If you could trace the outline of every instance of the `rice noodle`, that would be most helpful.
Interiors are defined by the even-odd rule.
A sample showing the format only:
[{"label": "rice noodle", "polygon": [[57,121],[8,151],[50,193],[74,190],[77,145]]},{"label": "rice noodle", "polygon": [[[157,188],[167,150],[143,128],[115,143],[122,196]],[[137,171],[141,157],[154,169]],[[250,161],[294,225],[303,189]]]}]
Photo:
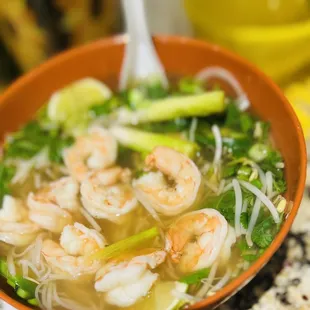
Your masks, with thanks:
[{"label": "rice noodle", "polygon": [[11,249],[8,254],[7,256],[7,260],[8,270],[11,275],[15,276],[16,274],[16,270],[14,261],[13,256],[13,250],[15,249]]},{"label": "rice noodle", "polygon": [[233,184],[231,183],[230,183],[226,185],[223,189],[222,193],[224,193],[228,191],[233,188]]},{"label": "rice noodle", "polygon": [[263,204],[267,207],[271,214],[275,222],[275,223],[279,223],[280,220],[279,215],[275,207],[268,197],[261,191],[259,189],[248,182],[241,180],[240,179],[240,184],[244,187],[251,192],[260,199]]},{"label": "rice noodle", "polygon": [[56,284],[52,282],[52,283],[49,284],[47,291],[47,298],[46,296],[47,304],[47,309],[52,309],[53,307],[53,303],[54,295],[53,297],[54,288],[56,291]]},{"label": "rice noodle", "polygon": [[25,250],[20,253],[16,253],[14,248],[14,250],[13,250],[12,254],[13,258],[19,258],[25,255],[34,248],[35,244],[33,243],[29,245]]},{"label": "rice noodle", "polygon": [[201,81],[206,81],[210,79],[211,78],[218,78],[226,82],[233,88],[237,95],[238,102],[239,108],[242,111],[246,110],[250,105],[249,99],[248,98],[240,84],[233,74],[229,71],[221,67],[215,66],[210,66],[212,67],[207,67],[196,74],[196,78]]},{"label": "rice noodle", "polygon": [[189,140],[193,142],[195,141],[195,135],[198,123],[198,119],[196,118],[192,118],[192,120],[189,130]]},{"label": "rice noodle", "polygon": [[213,125],[212,128],[211,127],[215,140],[215,151],[213,163],[216,167],[220,162],[222,154],[222,139],[220,131],[218,126],[217,125]]},{"label": "rice noodle", "polygon": [[202,287],[201,287],[196,295],[197,295],[197,297],[203,298],[207,293],[211,286],[214,280],[216,272],[218,267],[218,263],[217,262],[212,265],[208,278],[205,279],[205,281],[201,281],[204,283]]},{"label": "rice noodle", "polygon": [[21,264],[22,270],[22,274],[24,278],[27,277],[28,277],[28,265],[27,261],[19,261],[20,266]]},{"label": "rice noodle", "polygon": [[46,233],[43,233],[38,235],[35,241],[35,245],[32,257],[33,259],[33,263],[37,266],[39,266],[41,261],[41,251],[43,243],[43,239],[45,235],[46,237]]},{"label": "rice noodle", "polygon": [[232,272],[230,268],[229,267],[225,274],[220,280],[220,281],[216,283],[216,284],[212,289],[213,292],[217,291],[223,287],[225,286],[225,285],[229,280],[232,274]]},{"label": "rice noodle", "polygon": [[[242,209],[242,213],[246,212],[248,207],[248,201],[245,199],[243,202]],[[247,230],[248,229],[245,229],[241,224],[241,233],[242,235],[246,234]]]},{"label": "rice noodle", "polygon": [[205,181],[206,186],[214,192],[214,193],[218,193],[218,189],[215,185],[208,181]]},{"label": "rice noodle", "polygon": [[271,172],[269,171],[267,171],[266,174],[266,189],[267,197],[269,197],[270,198],[273,192],[273,176]]},{"label": "rice noodle", "polygon": [[225,179],[221,180],[219,185],[217,193],[216,193],[218,197],[221,193],[222,193],[225,186],[225,180],[223,180]]},{"label": "rice noodle", "polygon": [[47,300],[46,301],[47,297],[47,291],[49,284],[48,282],[45,286],[43,286],[41,294],[42,294],[42,303],[44,306],[44,308],[46,308]]},{"label": "rice noodle", "polygon": [[28,280],[37,284],[40,284],[40,282],[33,278],[28,276],[23,276],[23,278]]},{"label": "rice noodle", "polygon": [[12,179],[12,184],[22,183],[25,181],[29,174],[32,169],[35,168],[39,169],[45,166],[48,166],[50,162],[48,158],[48,155],[47,148],[44,148],[43,150],[39,152],[39,153],[29,160],[19,160],[15,162],[16,170],[15,174]]},{"label": "rice noodle", "polygon": [[20,260],[19,263],[24,265],[31,269],[38,279],[40,277],[40,273],[38,269],[37,269],[33,263],[27,260]]},{"label": "rice noodle", "polygon": [[207,172],[209,171],[211,165],[209,164],[211,163],[205,163],[201,169],[201,173],[204,175],[208,173]]},{"label": "rice noodle", "polygon": [[239,237],[241,234],[241,225],[240,220],[242,209],[242,193],[241,188],[239,183],[235,178],[232,182],[235,193],[235,225],[236,237]]},{"label": "rice noodle", "polygon": [[261,200],[257,197],[255,201],[250,219],[250,220],[246,234],[246,241],[249,247],[251,247],[253,246],[253,242],[251,237],[258,218],[261,206]]},{"label": "rice noodle", "polygon": [[40,291],[42,287],[44,282],[42,282],[36,287],[35,292],[35,297],[39,304],[40,308],[43,308],[43,303],[42,305],[41,299],[39,295],[40,295]]},{"label": "rice noodle", "polygon": [[53,172],[51,168],[50,169],[49,167],[44,170],[44,171],[48,177],[52,178],[50,179],[55,179],[56,177],[55,173]]},{"label": "rice noodle", "polygon": [[81,213],[93,228],[99,232],[102,230],[100,226],[95,220],[87,211],[85,208],[80,208],[80,211]]},{"label": "rice noodle", "polygon": [[41,276],[39,280],[42,281],[43,281],[47,280],[51,273],[51,271],[52,271],[50,266],[47,266],[47,270],[46,273]]},{"label": "rice noodle", "polygon": [[26,161],[24,160],[20,160],[18,164],[16,166],[16,171],[14,176],[11,181],[13,183],[11,184],[23,183],[26,179],[32,169],[34,165],[34,162],[31,160]]},{"label": "rice noodle", "polygon": [[52,297],[57,304],[66,309],[83,310],[89,310],[89,307],[84,307],[80,305],[74,301],[68,298],[58,296],[56,285],[55,283],[52,288]]}]

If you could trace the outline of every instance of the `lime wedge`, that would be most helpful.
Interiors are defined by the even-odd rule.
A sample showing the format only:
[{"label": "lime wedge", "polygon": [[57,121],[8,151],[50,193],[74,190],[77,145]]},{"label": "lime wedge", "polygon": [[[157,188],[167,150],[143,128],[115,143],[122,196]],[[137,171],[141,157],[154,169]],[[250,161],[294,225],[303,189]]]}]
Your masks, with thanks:
[{"label": "lime wedge", "polygon": [[187,284],[175,281],[167,281],[165,282],[161,281],[156,284],[153,289],[149,297],[131,307],[130,310],[136,309],[134,310],[176,310],[186,303],[183,301],[173,295],[172,292],[174,290],[184,293],[189,289]]},{"label": "lime wedge", "polygon": [[97,104],[102,104],[107,99],[111,97],[112,93],[110,89],[103,83],[93,78],[85,78],[75,82],[56,92],[52,95],[48,103],[47,113],[50,120],[57,123],[62,124],[67,131],[73,132],[85,126],[88,119],[88,114],[87,112],[90,107]]}]

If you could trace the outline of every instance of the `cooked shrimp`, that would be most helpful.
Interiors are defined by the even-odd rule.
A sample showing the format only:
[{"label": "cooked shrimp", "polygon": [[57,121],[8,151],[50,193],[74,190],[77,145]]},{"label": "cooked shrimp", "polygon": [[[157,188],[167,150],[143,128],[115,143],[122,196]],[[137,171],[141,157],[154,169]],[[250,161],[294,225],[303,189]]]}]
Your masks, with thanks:
[{"label": "cooked shrimp", "polygon": [[60,239],[60,244],[48,239],[43,242],[42,253],[48,263],[54,272],[64,273],[74,277],[78,277],[82,275],[95,273],[100,267],[100,262],[96,261],[88,261],[86,258],[87,255],[106,246],[107,242],[103,236],[98,232],[96,230],[90,229],[79,223],[75,223],[74,225],[67,225],[63,230]]},{"label": "cooked shrimp", "polygon": [[[196,199],[201,182],[201,175],[197,167],[192,160],[188,158],[184,155],[168,147],[156,147],[151,154],[147,157],[145,162],[148,168],[153,169],[157,169],[160,171],[154,172],[149,172],[134,182],[134,186],[138,192],[138,198],[143,205],[151,205],[155,210],[164,215],[171,216],[179,214],[192,206]],[[168,179],[168,182],[165,177],[165,175]]]},{"label": "cooked shrimp", "polygon": [[81,197],[83,205],[92,216],[96,218],[104,218],[115,222],[119,221],[120,216],[125,214],[133,210],[138,205],[138,201],[135,197],[133,190],[129,181],[130,179],[130,170],[119,167],[114,167],[108,169],[96,171],[90,174],[81,184]]},{"label": "cooked shrimp", "polygon": [[133,305],[141,298],[147,295],[153,284],[158,278],[158,274],[152,272],[148,269],[154,269],[160,264],[164,262],[166,255],[165,251],[156,251],[150,254],[135,257],[128,261],[118,262],[119,263],[111,262],[104,266],[97,272],[96,277],[95,288],[97,291],[106,293],[105,295],[105,299],[107,303],[121,307],[127,307]]},{"label": "cooked shrimp", "polygon": [[89,171],[110,167],[115,163],[117,155],[117,143],[114,137],[105,129],[97,127],[92,127],[87,135],[78,137],[74,145],[64,151],[64,161],[71,175],[79,181],[81,181],[85,178]]},{"label": "cooked shrimp", "polygon": [[174,222],[169,229],[167,233],[166,244],[166,248],[170,255],[173,262],[178,264],[180,271],[186,273],[209,267],[220,258],[223,245],[225,244],[225,259],[227,256],[227,246],[232,245],[230,243],[224,244],[228,234],[228,228],[229,226],[226,220],[217,210],[211,209],[204,209],[185,214]]},{"label": "cooked shrimp", "polygon": [[36,237],[37,234],[40,229],[38,225],[29,221],[28,216],[28,212],[26,208],[20,200],[8,195],[4,195],[2,207],[0,210],[0,241],[16,246],[25,246],[32,242]]},{"label": "cooked shrimp", "polygon": [[79,191],[79,184],[71,177],[64,177],[51,183],[45,188],[42,189],[35,194],[30,192],[27,200],[27,204],[30,210],[29,215],[30,219],[41,227],[48,230],[59,234],[65,226],[72,223],[72,213],[77,211],[79,207],[78,195]]}]

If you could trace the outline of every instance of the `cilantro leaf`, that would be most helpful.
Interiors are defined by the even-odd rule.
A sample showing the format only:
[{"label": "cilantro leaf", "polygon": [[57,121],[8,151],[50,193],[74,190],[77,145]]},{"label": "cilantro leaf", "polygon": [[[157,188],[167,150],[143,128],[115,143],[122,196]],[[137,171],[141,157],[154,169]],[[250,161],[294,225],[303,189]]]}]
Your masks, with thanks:
[{"label": "cilantro leaf", "polygon": [[249,220],[249,216],[247,212],[242,212],[241,214],[240,221],[243,227],[243,228],[247,229],[248,228]]},{"label": "cilantro leaf", "polygon": [[208,198],[208,201],[204,207],[207,208],[212,208],[218,210],[226,219],[232,226],[234,226],[235,208],[235,194],[233,190],[231,190],[226,192],[219,196],[211,197]]},{"label": "cilantro leaf", "polygon": [[73,138],[69,136],[64,135],[59,128],[55,129],[46,129],[42,127],[38,121],[31,121],[13,135],[11,139],[5,144],[4,149],[4,158],[12,158],[31,159],[45,147],[48,149],[49,159],[57,163],[62,163],[62,150],[66,147],[73,143]]},{"label": "cilantro leaf", "polygon": [[272,242],[278,230],[278,228],[273,219],[270,215],[268,218],[266,218],[256,225],[252,233],[252,239],[255,244],[259,247],[262,248],[267,248]]}]

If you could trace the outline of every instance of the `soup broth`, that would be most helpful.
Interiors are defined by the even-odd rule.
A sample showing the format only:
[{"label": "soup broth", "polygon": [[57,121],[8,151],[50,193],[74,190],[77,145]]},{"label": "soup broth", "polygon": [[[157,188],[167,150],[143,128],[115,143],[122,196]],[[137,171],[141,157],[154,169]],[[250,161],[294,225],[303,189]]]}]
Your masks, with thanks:
[{"label": "soup broth", "polygon": [[281,155],[273,146],[268,124],[248,113],[237,98],[230,97],[218,87],[208,87],[194,78],[182,78],[167,90],[156,82],[138,85],[123,92],[112,92],[104,83],[88,78],[74,83],[56,92],[33,120],[18,131],[7,136],[3,149],[3,157],[0,166],[1,187],[0,192],[0,273],[20,298],[30,305],[46,309],[146,309],[150,310],[181,309],[215,293],[249,267],[270,245],[285,218],[286,211],[284,165]]}]

